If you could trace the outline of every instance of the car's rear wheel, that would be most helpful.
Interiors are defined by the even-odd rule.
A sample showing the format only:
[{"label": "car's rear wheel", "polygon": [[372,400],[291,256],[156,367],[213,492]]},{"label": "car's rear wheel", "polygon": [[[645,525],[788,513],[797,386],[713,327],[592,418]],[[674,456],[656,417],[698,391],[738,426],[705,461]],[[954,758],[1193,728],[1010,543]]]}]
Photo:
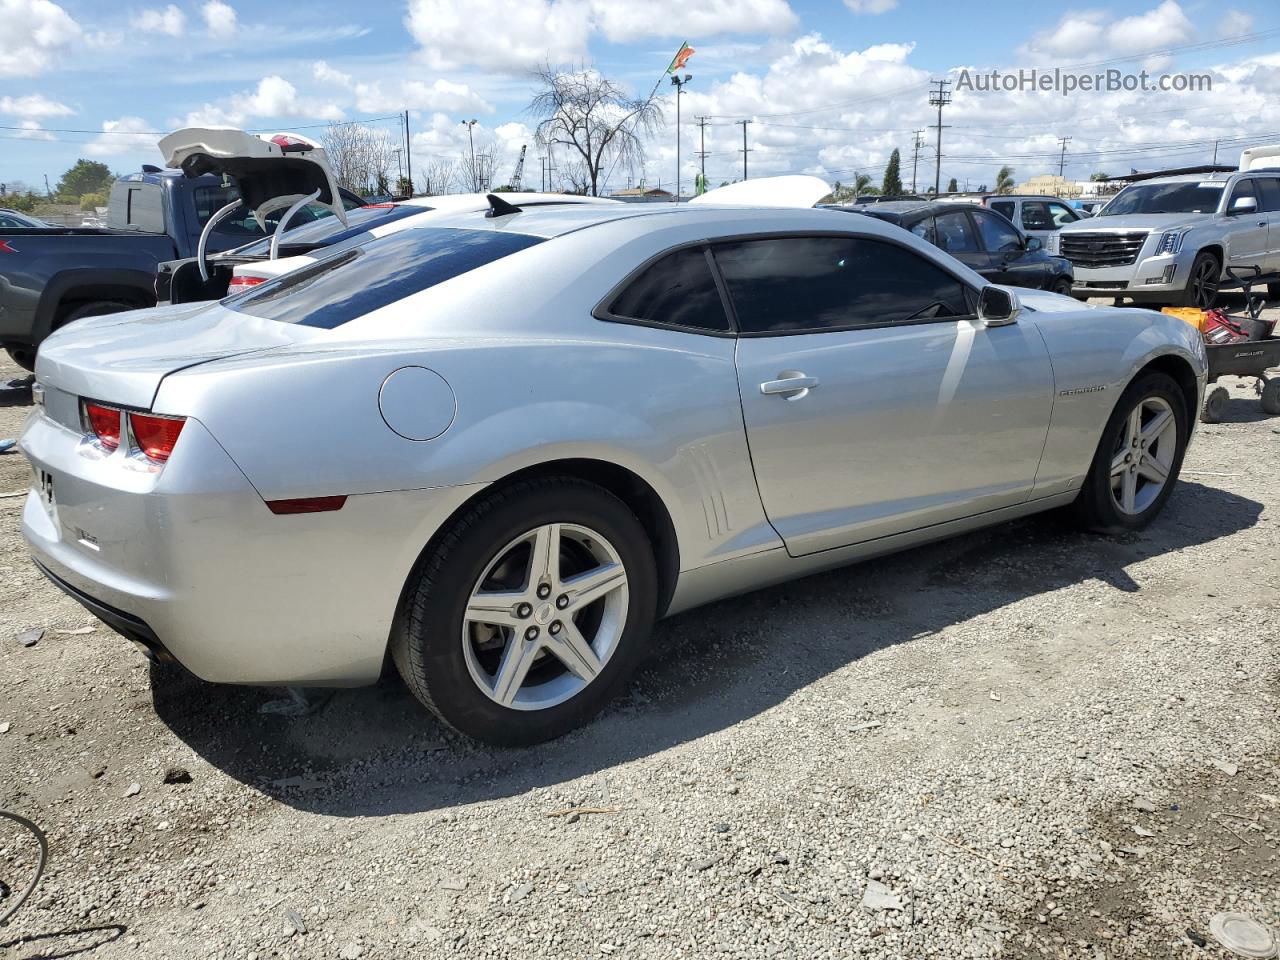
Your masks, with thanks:
[{"label": "car's rear wheel", "polygon": [[656,605],[656,575],[652,547],[640,522],[622,501],[597,485],[566,477],[518,482],[479,502],[453,521],[424,559],[409,586],[404,613],[392,639],[392,657],[411,691],[446,723],[462,733],[494,745],[528,745],[563,735],[598,712],[630,675],[653,625]]},{"label": "car's rear wheel", "polygon": [[1185,399],[1174,379],[1162,373],[1153,372],[1140,377],[1125,390],[1105,428],[1088,475],[1076,503],[1082,521],[1091,529],[1111,533],[1144,528],[1157,516],[1170,495],[1178,477],[1189,432],[1189,419]]},{"label": "car's rear wheel", "polygon": [[31,347],[7,346],[6,351],[15,364],[28,371],[33,371],[35,363],[36,349]]},{"label": "car's rear wheel", "polygon": [[1199,308],[1205,310],[1210,309],[1216,301],[1221,277],[1221,264],[1213,252],[1201,251],[1193,260],[1184,289],[1176,305]]}]

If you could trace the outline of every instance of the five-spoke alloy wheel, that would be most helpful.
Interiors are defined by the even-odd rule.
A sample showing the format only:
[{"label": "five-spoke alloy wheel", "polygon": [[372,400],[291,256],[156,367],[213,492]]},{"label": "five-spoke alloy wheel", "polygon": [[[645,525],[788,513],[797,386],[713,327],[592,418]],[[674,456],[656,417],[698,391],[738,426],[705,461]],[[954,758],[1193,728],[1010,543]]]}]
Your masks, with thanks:
[{"label": "five-spoke alloy wheel", "polygon": [[583,723],[609,700],[631,673],[651,629],[658,601],[653,547],[638,519],[625,503],[599,486],[571,477],[550,477],[513,483],[468,506],[426,550],[411,581],[392,640],[392,658],[413,693],[449,725],[463,733],[494,745],[527,745],[556,737]]},{"label": "five-spoke alloy wheel", "polygon": [[1124,391],[1111,416],[1076,504],[1083,522],[1092,529],[1110,533],[1143,528],[1160,512],[1176,481],[1189,435],[1188,404],[1177,383],[1166,374],[1153,372],[1139,377]]}]

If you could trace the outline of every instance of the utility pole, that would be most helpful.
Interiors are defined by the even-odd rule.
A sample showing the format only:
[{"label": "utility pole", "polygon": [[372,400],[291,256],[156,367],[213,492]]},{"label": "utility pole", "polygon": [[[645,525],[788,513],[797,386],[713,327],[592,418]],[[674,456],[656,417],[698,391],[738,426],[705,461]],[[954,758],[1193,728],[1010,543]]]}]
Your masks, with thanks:
[{"label": "utility pole", "polygon": [[412,197],[414,191],[412,170],[411,153],[411,141],[409,123],[409,112],[406,108],[404,112],[405,152],[405,159],[410,196]]},{"label": "utility pole", "polygon": [[52,202],[52,193],[50,188],[47,174],[44,174],[44,181],[46,189],[47,198]]},{"label": "utility pole", "polygon": [[705,159],[709,154],[705,148],[705,130],[708,124],[709,118],[705,116],[699,116],[697,119],[700,130],[700,149],[698,153],[700,161],[700,171],[705,183]]},{"label": "utility pole", "polygon": [[693,77],[689,74],[685,74],[682,79],[679,74],[671,76],[671,82],[676,88],[677,121],[676,128],[676,145],[677,149],[676,164],[676,185],[675,202],[679,203],[681,192],[681,169],[680,104],[683,88]]},{"label": "utility pole", "polygon": [[914,141],[913,148],[913,161],[912,192],[914,195],[917,191],[917,180],[918,162],[920,151],[923,145],[923,140],[922,136],[924,129],[913,130]]},{"label": "utility pole", "polygon": [[752,121],[747,119],[735,122],[743,127],[743,146],[742,150],[743,160],[743,180],[748,179],[748,154],[750,151],[747,145],[747,125]]},{"label": "utility pole", "polygon": [[935,197],[940,193],[940,166],[942,154],[941,146],[943,125],[942,120],[942,113],[943,107],[951,103],[951,92],[947,89],[952,82],[948,80],[930,81],[937,86],[937,90],[931,92],[929,104],[938,108],[938,118],[936,127],[936,140]]},{"label": "utility pole", "polygon": [[474,118],[468,121],[460,121],[461,125],[467,126],[470,147],[471,169],[471,175],[473,192],[479,191],[479,174],[476,164],[476,157],[474,148],[473,131],[472,129],[477,122]]},{"label": "utility pole", "polygon": [[1214,144],[1213,164],[1216,165],[1218,156],[1219,140],[1215,139]]},{"label": "utility pole", "polygon": [[1065,152],[1067,143],[1072,139],[1069,135],[1057,138],[1061,145],[1061,153],[1060,160],[1059,177],[1062,178],[1064,174],[1065,164]]}]

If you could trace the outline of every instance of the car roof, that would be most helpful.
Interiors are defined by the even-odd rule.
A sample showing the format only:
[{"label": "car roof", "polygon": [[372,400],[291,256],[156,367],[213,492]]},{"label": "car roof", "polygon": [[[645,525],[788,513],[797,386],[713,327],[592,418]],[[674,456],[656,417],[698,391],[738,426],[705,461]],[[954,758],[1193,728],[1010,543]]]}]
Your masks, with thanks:
[{"label": "car roof", "polygon": [[1227,182],[1231,177],[1236,175],[1236,172],[1228,173],[1220,172],[1216,173],[1192,174],[1183,174],[1164,177],[1156,177],[1131,183],[1125,186],[1141,186],[1153,184],[1185,183],[1194,182]]},{"label": "car roof", "polygon": [[834,208],[842,211],[860,213],[875,217],[883,217],[887,214],[899,218],[905,218],[914,214],[934,214],[948,212],[955,210],[972,210],[974,205],[961,202],[949,201],[927,201],[892,201],[870,205],[844,205]]}]

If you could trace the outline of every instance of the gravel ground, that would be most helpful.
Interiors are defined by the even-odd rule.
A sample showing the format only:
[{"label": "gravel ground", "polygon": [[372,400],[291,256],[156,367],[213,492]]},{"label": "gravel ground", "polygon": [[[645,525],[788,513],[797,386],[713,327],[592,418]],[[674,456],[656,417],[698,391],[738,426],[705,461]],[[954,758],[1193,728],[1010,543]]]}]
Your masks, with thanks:
[{"label": "gravel ground", "polygon": [[[524,752],[485,749],[446,734],[398,683],[336,694],[318,714],[296,720],[258,714],[271,691],[205,685],[175,670],[157,670],[37,575],[17,531],[22,496],[0,497],[0,807],[36,818],[50,833],[51,867],[37,896],[0,935],[1,957],[330,958],[477,957],[690,958],[1226,957],[1207,937],[1211,915],[1238,909],[1280,929],[1280,656],[1277,651],[1280,421],[1265,418],[1245,383],[1232,381],[1228,422],[1200,428],[1167,513],[1145,533],[1114,540],[1077,533],[1055,516],[1031,519],[715,605],[665,622],[632,692],[586,730]],[[30,856],[0,824],[0,881],[20,886]],[[27,486],[27,463],[17,454],[0,457],[0,495]],[[16,434],[26,409],[2,408],[0,437]],[[29,648],[15,638],[33,627],[45,635]]]}]

